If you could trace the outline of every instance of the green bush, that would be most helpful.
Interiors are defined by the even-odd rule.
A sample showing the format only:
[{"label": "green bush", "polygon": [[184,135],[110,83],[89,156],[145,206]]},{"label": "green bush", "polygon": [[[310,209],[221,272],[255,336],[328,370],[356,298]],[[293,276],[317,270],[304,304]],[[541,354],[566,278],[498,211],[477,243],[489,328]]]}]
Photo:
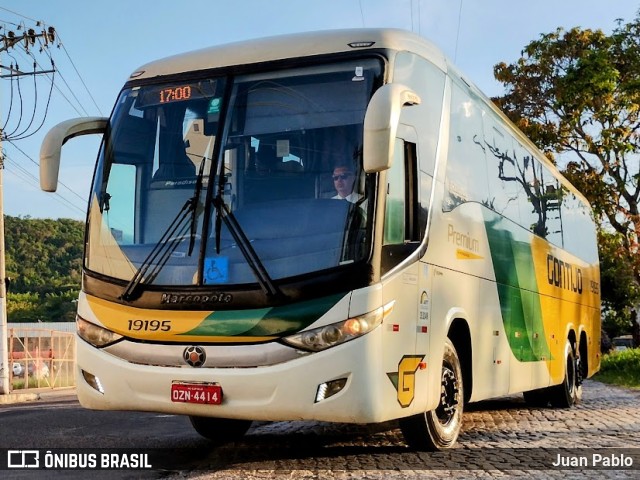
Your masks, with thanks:
[{"label": "green bush", "polygon": [[635,369],[640,371],[640,348],[635,348],[633,349],[627,349],[620,351],[615,351],[609,354],[605,354],[602,360],[601,371],[627,371],[630,369]]},{"label": "green bush", "polygon": [[595,380],[618,385],[634,388],[640,388],[640,348],[617,351],[603,355],[601,365],[600,371],[595,378]]}]

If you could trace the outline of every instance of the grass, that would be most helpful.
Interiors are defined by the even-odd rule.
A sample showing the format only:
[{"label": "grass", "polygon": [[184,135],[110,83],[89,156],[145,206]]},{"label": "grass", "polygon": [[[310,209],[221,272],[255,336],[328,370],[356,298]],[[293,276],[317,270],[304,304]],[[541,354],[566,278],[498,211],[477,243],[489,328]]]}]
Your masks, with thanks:
[{"label": "grass", "polygon": [[[28,378],[28,388],[33,388],[46,387],[50,386],[47,379],[41,378],[39,383],[36,377],[32,376]],[[12,385],[12,390],[19,390],[26,389],[25,382],[23,377],[16,379],[15,376]]]},{"label": "grass", "polygon": [[636,389],[640,389],[640,348],[634,349],[628,349],[621,351],[615,351],[611,353],[603,355],[601,365],[600,371],[593,379],[604,383],[613,384]]}]

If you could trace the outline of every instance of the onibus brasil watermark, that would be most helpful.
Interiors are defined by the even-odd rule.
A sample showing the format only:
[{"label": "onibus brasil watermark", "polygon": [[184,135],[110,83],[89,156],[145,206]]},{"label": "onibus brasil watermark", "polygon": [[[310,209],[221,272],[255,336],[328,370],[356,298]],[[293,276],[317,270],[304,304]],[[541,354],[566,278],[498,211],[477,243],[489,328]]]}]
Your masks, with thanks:
[{"label": "onibus brasil watermark", "polygon": [[56,470],[89,469],[112,469],[125,470],[152,469],[150,453],[119,451],[69,451],[34,449],[24,449],[22,450],[7,450],[6,469],[47,469]]}]

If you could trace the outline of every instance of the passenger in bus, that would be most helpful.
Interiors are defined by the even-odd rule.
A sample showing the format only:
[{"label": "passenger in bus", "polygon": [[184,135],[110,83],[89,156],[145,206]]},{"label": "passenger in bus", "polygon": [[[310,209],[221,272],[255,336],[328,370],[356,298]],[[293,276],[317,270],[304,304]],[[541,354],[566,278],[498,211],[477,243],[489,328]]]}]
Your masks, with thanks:
[{"label": "passenger in bus", "polygon": [[337,194],[332,199],[345,200],[350,203],[348,216],[346,225],[347,233],[347,247],[343,254],[342,261],[352,260],[360,257],[360,252],[363,247],[364,237],[364,230],[366,222],[367,199],[362,195],[353,189],[356,184],[356,176],[352,167],[348,165],[340,164],[334,167],[332,177]]}]

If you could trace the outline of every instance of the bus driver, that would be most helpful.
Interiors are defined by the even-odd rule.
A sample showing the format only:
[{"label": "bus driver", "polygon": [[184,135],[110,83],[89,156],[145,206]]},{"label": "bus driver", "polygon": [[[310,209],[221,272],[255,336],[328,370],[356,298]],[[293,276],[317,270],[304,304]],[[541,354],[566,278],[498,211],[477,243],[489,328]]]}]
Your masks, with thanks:
[{"label": "bus driver", "polygon": [[332,199],[341,199],[346,200],[352,203],[356,203],[361,197],[361,195],[353,191],[355,180],[355,173],[348,167],[343,165],[335,166],[332,177],[337,194]]}]

